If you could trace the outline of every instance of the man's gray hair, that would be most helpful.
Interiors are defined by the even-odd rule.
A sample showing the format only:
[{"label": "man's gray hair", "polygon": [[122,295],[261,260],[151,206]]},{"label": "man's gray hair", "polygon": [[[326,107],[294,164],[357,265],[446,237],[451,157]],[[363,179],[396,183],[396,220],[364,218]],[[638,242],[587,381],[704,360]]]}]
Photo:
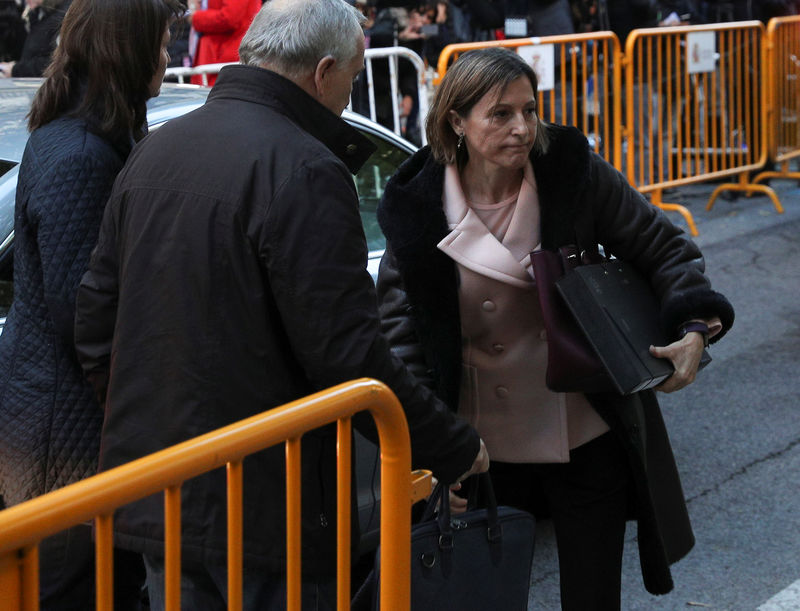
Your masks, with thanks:
[{"label": "man's gray hair", "polygon": [[332,56],[337,62],[346,63],[357,55],[359,38],[362,32],[363,15],[344,0],[268,0],[258,12],[242,41],[239,50],[241,64],[256,66],[267,64],[277,72],[288,77],[296,77],[316,68],[319,61],[326,56]]}]

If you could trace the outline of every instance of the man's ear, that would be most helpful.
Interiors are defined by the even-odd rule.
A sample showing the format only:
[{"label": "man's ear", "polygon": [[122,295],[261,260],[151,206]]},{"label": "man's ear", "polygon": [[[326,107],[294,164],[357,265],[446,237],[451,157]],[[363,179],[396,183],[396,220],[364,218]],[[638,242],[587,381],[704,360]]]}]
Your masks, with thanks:
[{"label": "man's ear", "polygon": [[331,75],[336,66],[336,59],[331,56],[325,56],[317,64],[314,74],[314,82],[318,96],[322,97],[327,91]]}]

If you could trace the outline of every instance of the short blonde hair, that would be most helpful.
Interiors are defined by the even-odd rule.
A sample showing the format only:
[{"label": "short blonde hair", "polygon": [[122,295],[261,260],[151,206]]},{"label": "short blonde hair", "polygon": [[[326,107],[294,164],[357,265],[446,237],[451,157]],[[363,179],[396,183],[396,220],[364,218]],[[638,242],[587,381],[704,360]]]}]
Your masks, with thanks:
[{"label": "short blonde hair", "polygon": [[[457,137],[449,122],[449,112],[453,110],[462,117],[467,116],[475,105],[486,95],[497,87],[502,91],[513,81],[522,76],[530,81],[535,96],[538,88],[538,81],[534,70],[519,55],[505,48],[494,47],[467,52],[461,56],[447,71],[434,95],[433,101],[426,120],[426,135],[433,155],[438,163],[463,165],[466,161],[466,150],[459,151]],[[546,152],[548,140],[545,123],[540,119],[533,146],[534,152],[541,153]]]}]

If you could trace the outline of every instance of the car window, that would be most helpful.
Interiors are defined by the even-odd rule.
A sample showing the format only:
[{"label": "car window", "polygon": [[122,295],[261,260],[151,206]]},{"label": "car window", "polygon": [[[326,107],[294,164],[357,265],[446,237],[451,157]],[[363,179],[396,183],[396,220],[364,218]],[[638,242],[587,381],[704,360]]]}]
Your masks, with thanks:
[{"label": "car window", "polygon": [[360,213],[370,252],[383,250],[385,246],[385,239],[378,225],[376,214],[377,206],[382,196],[387,181],[395,172],[400,165],[409,157],[409,153],[391,143],[368,132],[362,131],[377,147],[377,151],[373,154],[357,174],[355,182],[360,202]]},{"label": "car window", "polygon": [[0,170],[3,174],[0,178],[0,277],[5,277],[6,257],[6,249],[10,244],[11,236],[14,226],[15,197],[18,171],[15,163],[0,161]]},{"label": "car window", "polygon": [[3,175],[0,179],[0,332],[2,328],[3,320],[7,314],[10,307],[13,295],[11,243],[13,239],[14,205],[16,185],[16,171],[8,171],[15,168],[17,164],[0,160],[0,171]]}]

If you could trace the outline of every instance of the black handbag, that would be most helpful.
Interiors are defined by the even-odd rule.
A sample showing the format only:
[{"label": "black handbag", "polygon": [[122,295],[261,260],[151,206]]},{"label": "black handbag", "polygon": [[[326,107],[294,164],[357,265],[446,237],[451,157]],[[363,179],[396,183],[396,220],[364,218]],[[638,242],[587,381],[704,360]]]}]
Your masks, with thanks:
[{"label": "black handbag", "polygon": [[573,315],[567,307],[557,288],[557,282],[577,266],[589,263],[584,253],[580,253],[576,245],[569,245],[556,251],[540,250],[532,252],[531,257],[541,311],[546,330],[548,353],[545,381],[548,388],[555,392],[603,392],[615,389],[605,367]]},{"label": "black handbag", "polygon": [[[511,611],[527,609],[535,534],[535,519],[530,513],[509,507],[497,506],[489,475],[483,474],[477,477],[487,507],[471,510],[451,517],[448,499],[449,487],[438,484],[431,496],[422,520],[411,528],[411,611],[430,609],[434,611],[484,611],[498,609]],[[378,586],[374,587],[373,609],[378,609]],[[379,581],[380,568],[378,551],[374,571]],[[438,504],[438,515],[433,514]]]},{"label": "black handbag", "polygon": [[[626,395],[657,386],[675,371],[669,360],[652,356],[648,350],[651,345],[666,345],[669,341],[661,326],[659,317],[660,305],[651,285],[633,265],[618,259],[606,259],[600,263],[578,266],[556,281],[556,287],[566,306],[603,364],[608,375],[618,393]],[[705,350],[699,365],[701,369],[712,360]]]},{"label": "black handbag", "polygon": [[[660,304],[648,280],[630,263],[600,254],[594,233],[593,221],[589,215],[583,215],[575,222],[576,244],[564,246],[557,251],[533,251],[531,255],[548,345],[547,387],[556,392],[614,392],[624,395],[655,387],[671,375],[674,370],[670,360],[653,357],[649,352],[650,345],[666,345],[668,340],[660,322]],[[712,360],[705,350],[700,363],[700,369]]]}]

